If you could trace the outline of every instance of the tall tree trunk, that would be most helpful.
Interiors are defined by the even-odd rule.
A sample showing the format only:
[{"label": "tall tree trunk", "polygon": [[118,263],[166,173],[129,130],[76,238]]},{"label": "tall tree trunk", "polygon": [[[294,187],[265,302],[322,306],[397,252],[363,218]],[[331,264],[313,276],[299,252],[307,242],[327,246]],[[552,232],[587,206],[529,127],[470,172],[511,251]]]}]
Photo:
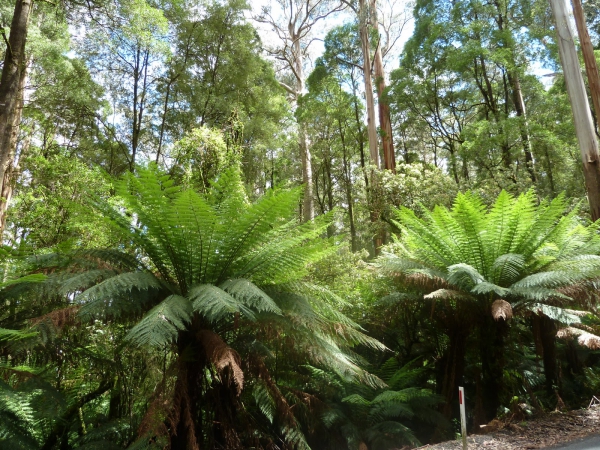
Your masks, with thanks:
[{"label": "tall tree trunk", "polygon": [[[374,168],[371,172],[370,188],[368,192],[368,196],[370,205],[370,219],[372,224],[378,224],[380,217],[380,213],[374,205],[376,200],[374,197],[374,189],[378,184],[376,179],[377,175],[377,170],[381,168],[379,153],[378,138],[376,125],[373,89],[371,70],[371,61],[369,37],[370,13],[370,7],[365,0],[359,0],[359,32],[361,41],[363,58],[363,70],[365,89],[365,93],[367,108],[367,127],[369,143],[370,159],[370,164]],[[378,255],[383,244],[383,230],[376,226],[375,232],[373,238],[374,254]]]},{"label": "tall tree trunk", "polygon": [[594,53],[594,49],[589,35],[581,0],[572,0],[574,16],[584,60],[588,81],[596,118],[596,125],[600,130],[600,78],[597,64]]},{"label": "tall tree trunk", "polygon": [[164,133],[165,129],[167,116],[169,109],[168,108],[172,84],[176,81],[179,76],[179,73],[174,77],[169,78],[166,89],[165,97],[163,105],[163,109],[162,113],[158,147],[155,161],[157,165],[160,159],[164,137]]},{"label": "tall tree trunk", "polygon": [[356,229],[354,221],[354,214],[352,190],[352,184],[351,169],[348,157],[344,131],[343,130],[341,124],[338,119],[338,130],[339,130],[342,147],[343,174],[345,187],[346,201],[348,205],[348,211],[352,252],[356,252],[357,248]]},{"label": "tall tree trunk", "polygon": [[530,137],[525,104],[523,98],[520,81],[518,74],[515,70],[513,73],[508,72],[508,81],[511,87],[513,101],[517,117],[521,118],[520,129],[521,138],[525,157],[526,167],[527,170],[533,183],[537,183],[537,178],[535,170],[535,162],[533,156]]},{"label": "tall tree trunk", "polygon": [[380,163],[377,130],[376,125],[373,89],[371,70],[371,62],[369,36],[369,7],[366,3],[366,0],[359,0],[359,9],[360,37],[362,46],[363,62],[363,69],[367,110],[367,123],[369,142],[370,158],[370,162],[375,168],[380,169]]},{"label": "tall tree trunk", "polygon": [[[364,141],[363,124],[360,118],[359,113],[359,109],[356,90],[353,93],[354,118],[356,122],[360,157],[360,161],[365,183],[365,187],[368,191],[369,186],[369,182],[368,173],[366,169],[366,165],[365,150]],[[354,81],[353,84],[354,87]]]},{"label": "tall tree trunk", "polygon": [[145,106],[145,99],[147,91],[147,81],[149,57],[149,49],[143,50],[138,45],[134,75],[133,113],[132,140],[132,154],[130,164],[130,171],[134,171],[136,157],[139,145],[139,140],[142,129],[142,123]]},{"label": "tall tree trunk", "polygon": [[[395,155],[391,122],[390,107],[384,99],[386,85],[381,46],[379,41],[377,46],[374,58],[374,69],[378,100],[379,118],[380,129],[382,144],[384,165],[384,169],[389,170],[395,173]],[[370,0],[371,4],[372,22],[372,27],[378,32],[377,5],[377,0]]]},{"label": "tall tree trunk", "polygon": [[[304,193],[302,213],[302,221],[311,221],[314,217],[313,180],[311,155],[309,143],[305,125],[299,122],[299,146],[302,168],[302,179],[304,187]],[[295,92],[296,100],[304,93],[305,85],[302,60],[301,55],[300,36],[296,36],[290,22],[290,34],[293,38],[294,53],[295,57],[294,62],[294,69],[296,80]]]},{"label": "tall tree trunk", "polygon": [[0,195],[0,242],[6,221],[6,211],[8,204],[8,197],[12,191],[10,187],[12,167],[15,155],[17,138],[22,109],[22,99],[23,93],[22,84],[24,83],[26,67],[25,48],[28,30],[29,19],[33,5],[31,0],[16,0],[9,39],[2,32],[6,45],[6,50],[0,83]]},{"label": "tall tree trunk", "polygon": [[578,56],[576,50],[572,31],[570,27],[565,0],[549,0],[555,18],[560,59],[562,64],[565,81],[573,112],[575,129],[580,148],[586,188],[592,219],[596,222],[600,217],[600,157],[598,151],[598,146],[586,91],[581,72]]},{"label": "tall tree trunk", "polygon": [[311,221],[314,217],[314,198],[313,185],[312,164],[310,148],[306,131],[305,126],[302,122],[299,126],[299,144],[301,156],[302,168],[302,177],[304,188],[303,208],[302,210],[303,214],[302,221]]}]

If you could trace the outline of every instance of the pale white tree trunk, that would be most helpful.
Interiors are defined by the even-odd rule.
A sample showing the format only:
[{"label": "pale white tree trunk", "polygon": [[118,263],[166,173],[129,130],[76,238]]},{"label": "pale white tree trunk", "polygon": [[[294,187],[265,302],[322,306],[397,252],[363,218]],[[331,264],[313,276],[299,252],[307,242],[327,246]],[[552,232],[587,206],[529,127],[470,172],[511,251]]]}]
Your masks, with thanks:
[{"label": "pale white tree trunk", "polygon": [[[374,57],[374,69],[375,81],[377,89],[379,116],[379,125],[381,136],[383,155],[383,168],[391,171],[395,174],[395,154],[393,140],[391,121],[391,116],[389,106],[383,99],[386,87],[386,85],[381,42],[378,43]],[[379,27],[377,15],[377,0],[370,0],[370,4],[371,12],[373,16],[372,23],[373,28],[377,31],[379,37]]]},{"label": "pale white tree trunk", "polygon": [[[304,191],[302,217],[303,221],[309,221],[314,219],[314,204],[312,174],[312,163],[309,143],[304,123],[299,122],[299,145],[302,167],[302,178],[304,187]],[[305,90],[305,85],[303,67],[303,62],[301,58],[297,57],[294,62],[296,75],[296,96],[302,95]],[[294,43],[296,55],[301,55],[300,43],[300,39],[296,39]]]},{"label": "pale white tree trunk", "polygon": [[600,218],[600,160],[598,152],[598,146],[586,91],[576,50],[572,31],[569,24],[569,18],[565,0],[549,0],[555,18],[557,35],[557,42],[566,85],[573,112],[575,129],[580,148],[586,187],[592,217],[594,221]]},{"label": "pale white tree trunk", "polygon": [[363,68],[365,89],[365,93],[367,109],[367,128],[368,134],[371,165],[379,169],[380,165],[379,151],[377,129],[375,115],[375,110],[372,79],[371,72],[371,61],[369,35],[369,16],[368,5],[365,0],[359,0],[359,7],[360,36],[363,56]]}]

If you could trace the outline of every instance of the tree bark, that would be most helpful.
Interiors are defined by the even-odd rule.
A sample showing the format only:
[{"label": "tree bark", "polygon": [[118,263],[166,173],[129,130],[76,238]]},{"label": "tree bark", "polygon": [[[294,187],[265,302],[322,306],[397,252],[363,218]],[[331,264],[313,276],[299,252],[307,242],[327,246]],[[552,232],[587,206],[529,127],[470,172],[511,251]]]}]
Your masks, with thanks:
[{"label": "tree bark", "polygon": [[349,162],[345,138],[345,134],[342,129],[341,123],[338,120],[338,126],[342,146],[343,164],[343,171],[346,199],[348,206],[348,212],[352,252],[357,252],[357,242],[356,229],[354,221],[353,201],[352,190],[352,183],[351,166]]},{"label": "tree bark", "polygon": [[444,400],[442,407],[442,413],[448,420],[458,416],[458,388],[463,382],[465,363],[467,333],[462,329],[457,329],[449,333],[449,344],[446,352],[442,357],[439,375],[438,386],[438,392]]},{"label": "tree bark", "polygon": [[[384,162],[383,167],[395,173],[395,155],[391,122],[390,107],[384,99],[386,86],[384,69],[382,57],[382,52],[380,43],[378,43],[374,58],[374,66],[375,80],[377,89],[379,116],[379,120]],[[372,27],[378,32],[377,7],[376,0],[371,0],[371,11],[373,16]]]},{"label": "tree bark", "polygon": [[[299,146],[302,168],[302,179],[304,187],[304,193],[302,215],[303,221],[309,221],[314,219],[313,176],[312,171],[312,162],[310,148],[304,123],[299,123]],[[296,91],[295,95],[296,99],[304,93],[305,85],[302,60],[301,56],[300,37],[296,35],[290,22],[290,34],[293,38],[294,52],[295,58],[293,62],[296,80]]]},{"label": "tree bark", "polygon": [[582,76],[573,36],[569,21],[565,0],[549,0],[555,18],[557,34],[557,41],[567,89],[573,111],[575,129],[580,148],[586,188],[592,219],[596,222],[600,217],[600,158],[598,152],[598,145],[586,91]]},{"label": "tree bark", "polygon": [[584,61],[593,104],[595,113],[597,127],[600,129],[600,78],[597,64],[594,53],[594,49],[589,35],[581,0],[572,0],[573,10]]},{"label": "tree bark", "polygon": [[373,88],[371,72],[371,62],[369,36],[369,15],[368,6],[365,0],[359,0],[359,9],[360,37],[362,46],[363,60],[363,69],[367,110],[367,125],[369,142],[370,158],[371,165],[380,170],[380,163],[377,131],[376,127]]},{"label": "tree bark", "polygon": [[525,157],[526,167],[527,170],[533,183],[537,183],[537,178],[535,170],[535,162],[533,156],[530,137],[525,104],[523,98],[519,77],[516,71],[512,72],[514,73],[508,72],[508,81],[511,87],[513,101],[517,117],[521,118],[520,129],[522,143]]},{"label": "tree bark", "polygon": [[554,394],[558,381],[556,350],[556,336],[557,328],[555,322],[545,315],[541,316],[535,315],[534,320],[537,320],[539,325],[540,339],[542,350],[542,357],[544,369],[546,390],[550,397]]},{"label": "tree bark", "polygon": [[11,177],[22,108],[22,86],[24,82],[26,66],[25,47],[27,36],[29,19],[32,8],[32,0],[16,0],[9,39],[7,40],[2,29],[3,36],[6,43],[6,50],[0,83],[0,195],[0,238],[2,234],[6,220],[6,211],[11,191]]},{"label": "tree bark", "polygon": [[508,324],[502,319],[496,322],[488,312],[480,327],[480,355],[482,366],[482,392],[483,408],[486,421],[490,421],[496,417],[498,409],[501,404],[501,395],[504,387],[503,378],[503,371],[505,363],[504,356],[505,337],[508,331]]}]

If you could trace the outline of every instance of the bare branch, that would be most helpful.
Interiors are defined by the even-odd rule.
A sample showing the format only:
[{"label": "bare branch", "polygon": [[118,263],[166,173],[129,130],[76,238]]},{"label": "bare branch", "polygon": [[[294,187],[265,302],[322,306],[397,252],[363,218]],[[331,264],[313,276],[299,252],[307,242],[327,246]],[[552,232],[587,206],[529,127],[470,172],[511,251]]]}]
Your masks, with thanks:
[{"label": "bare branch", "polygon": [[295,97],[298,95],[298,94],[295,89],[294,89],[288,85],[280,81],[278,81],[278,84],[282,87],[289,93]]}]

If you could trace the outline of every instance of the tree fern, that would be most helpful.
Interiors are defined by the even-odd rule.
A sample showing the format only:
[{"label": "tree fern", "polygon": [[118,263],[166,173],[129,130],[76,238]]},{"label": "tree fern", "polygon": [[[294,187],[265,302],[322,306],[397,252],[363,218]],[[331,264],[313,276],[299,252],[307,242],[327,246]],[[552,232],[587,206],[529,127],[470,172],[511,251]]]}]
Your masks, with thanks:
[{"label": "tree fern", "polygon": [[[329,370],[346,380],[381,386],[382,381],[361,368],[351,347],[362,344],[383,350],[382,345],[365,335],[362,329],[333,306],[339,299],[321,289],[309,288],[298,282],[307,272],[307,266],[333,251],[329,242],[321,238],[331,220],[330,215],[305,224],[298,223],[295,210],[301,195],[301,190],[274,190],[252,203],[246,198],[237,168],[221,174],[206,195],[181,189],[155,167],[149,167],[114,182],[117,197],[109,202],[99,198],[90,199],[90,204],[101,216],[101,220],[120,238],[121,244],[118,249],[94,249],[44,257],[30,262],[32,269],[49,273],[43,280],[25,279],[19,284],[0,288],[1,298],[49,298],[53,301],[45,304],[41,315],[59,306],[79,308],[78,318],[85,327],[109,321],[124,330],[118,345],[144,349],[151,358],[160,358],[165,366],[164,380],[155,386],[155,395],[162,400],[154,413],[150,407],[146,414],[164,418],[158,422],[147,417],[147,433],[170,442],[172,446],[213,446],[239,447],[245,433],[240,422],[231,420],[233,410],[244,416],[248,413],[240,399],[243,385],[252,385],[259,408],[283,440],[293,447],[302,448],[308,445],[290,408],[281,420],[281,404],[274,409],[260,383],[268,377],[267,367],[273,367],[272,357],[283,344],[300,362]],[[256,374],[250,361],[259,351],[266,362],[262,372]],[[204,429],[197,435],[194,422]],[[82,439],[81,445],[97,445]],[[220,423],[219,427],[210,427],[208,423]]]},{"label": "tree fern", "polygon": [[[538,205],[534,192],[530,191],[515,198],[503,191],[490,208],[486,208],[477,196],[469,193],[458,195],[451,209],[437,207],[432,211],[424,211],[421,218],[403,207],[395,213],[402,238],[378,259],[379,266],[389,275],[398,279],[406,288],[421,292],[424,298],[439,303],[443,312],[438,323],[445,328],[448,336],[452,339],[476,330],[479,334],[482,366],[494,368],[485,371],[484,386],[490,385],[489,401],[486,414],[492,416],[499,405],[498,388],[503,377],[502,358],[502,342],[506,333],[503,321],[513,313],[495,314],[495,320],[490,321],[493,308],[499,302],[518,313],[533,309],[552,318],[558,317],[556,309],[575,302],[566,293],[570,286],[581,285],[600,278],[600,236],[597,232],[598,225],[583,226],[577,219],[578,208],[568,211],[564,195]],[[447,403],[453,402],[456,386],[451,386],[445,394]],[[457,362],[450,362],[449,370],[455,370]],[[532,306],[548,303],[548,309]],[[486,339],[493,348],[484,350]]]}]

